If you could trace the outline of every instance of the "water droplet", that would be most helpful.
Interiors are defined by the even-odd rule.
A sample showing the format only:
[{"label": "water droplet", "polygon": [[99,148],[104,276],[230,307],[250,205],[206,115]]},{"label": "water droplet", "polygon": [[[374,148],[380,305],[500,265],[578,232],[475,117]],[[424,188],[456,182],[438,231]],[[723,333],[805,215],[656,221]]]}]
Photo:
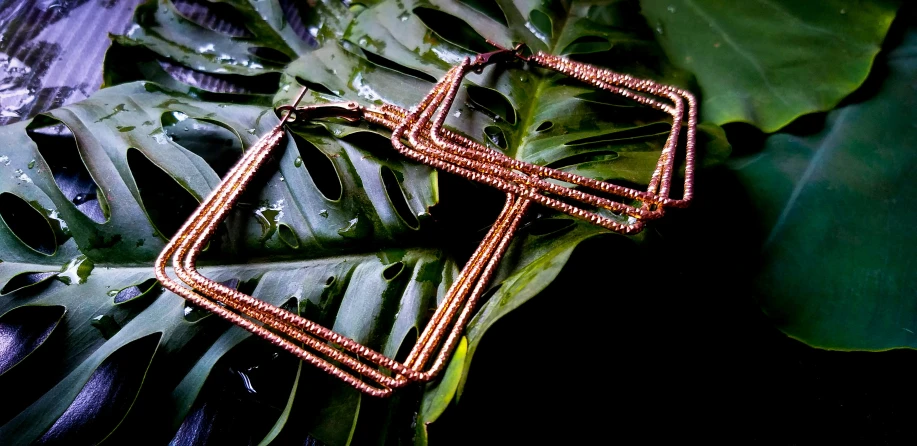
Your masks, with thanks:
[{"label": "water droplet", "polygon": [[28,164],[28,169],[33,169],[36,163],[36,160],[32,159]]},{"label": "water droplet", "polygon": [[85,256],[81,255],[70,260],[68,263],[56,277],[60,281],[68,285],[77,285],[85,283],[94,267],[94,263]]},{"label": "water droplet", "polygon": [[277,230],[277,225],[281,220],[284,214],[283,215],[284,200],[282,199],[267,206],[262,206],[254,211],[257,220],[261,227],[262,231],[260,242],[264,242],[271,238]]},{"label": "water droplet", "polygon": [[96,198],[96,194],[92,193],[78,193],[72,200],[73,204],[78,206]]},{"label": "water droplet", "polygon": [[673,5],[671,5],[667,7],[668,12],[673,13],[677,12],[676,11],[676,7]]},{"label": "water droplet", "polygon": [[338,232],[341,235],[347,236],[354,235],[359,224],[359,218],[356,218],[349,220],[347,226],[339,229]]},{"label": "water droplet", "polygon": [[409,13],[406,12],[398,16],[399,20],[403,22],[408,20],[409,16],[410,16]]},{"label": "water droplet", "polygon": [[327,218],[329,215],[328,211],[324,209],[322,209],[321,211],[320,209],[319,215],[324,218]]},{"label": "water droplet", "polygon": [[657,21],[656,23],[655,30],[659,35],[664,35],[664,30],[663,25],[661,21]]},{"label": "water droplet", "polygon": [[301,157],[297,157],[294,161],[294,166],[297,167],[297,168],[302,166],[303,162]]},{"label": "water droplet", "polygon": [[252,135],[256,135],[256,129],[252,128],[250,129],[246,129],[247,132]]},{"label": "water droplet", "polygon": [[845,13],[846,15],[846,9],[841,9],[840,12],[840,14],[844,15]]},{"label": "water droplet", "polygon": [[111,290],[107,292],[108,297],[109,296],[116,296],[119,292],[119,290]]},{"label": "water droplet", "polygon": [[10,164],[10,160],[8,156],[0,156],[0,163],[3,163],[8,166]]}]

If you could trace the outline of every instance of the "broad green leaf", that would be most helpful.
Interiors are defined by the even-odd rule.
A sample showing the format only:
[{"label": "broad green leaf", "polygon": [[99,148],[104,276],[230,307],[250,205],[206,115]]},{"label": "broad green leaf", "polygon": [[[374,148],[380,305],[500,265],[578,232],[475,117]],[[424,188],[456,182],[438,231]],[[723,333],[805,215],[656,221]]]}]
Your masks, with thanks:
[{"label": "broad green leaf", "polygon": [[[282,71],[273,104],[288,103],[304,85],[310,89],[306,102],[352,99],[367,104],[390,102],[410,109],[451,64],[491,48],[485,39],[507,46],[521,41],[529,47],[688,88],[690,76],[669,66],[633,1],[513,2],[380,1],[341,12],[335,2],[319,2],[307,18],[319,49],[298,44],[274,1],[221,1],[244,20],[250,37],[240,38],[214,32],[182,17],[168,0],[140,5],[129,35],[118,38],[106,61],[106,85],[137,79],[157,80],[114,87],[27,125],[3,129],[5,147],[28,147],[9,157],[14,170],[36,158],[39,170],[83,165],[76,176],[78,187],[61,191],[52,177],[24,172],[36,186],[21,186],[12,175],[0,186],[17,205],[17,216],[43,229],[41,237],[0,237],[17,254],[0,264],[0,276],[13,308],[32,303],[63,305],[82,331],[66,332],[68,359],[47,383],[67,382],[67,393],[55,385],[0,433],[38,439],[104,360],[144,336],[160,336],[143,388],[155,388],[154,404],[137,403],[135,419],[154,413],[158,423],[124,422],[184,441],[220,441],[209,428],[226,420],[212,410],[219,402],[208,389],[220,381],[219,370],[250,346],[248,334],[184,305],[176,296],[148,289],[149,263],[186,214],[214,187],[232,159],[278,121],[258,91],[212,93],[163,69],[164,61],[190,70],[257,84]],[[235,284],[274,304],[297,304],[300,312],[393,356],[401,355],[455,275],[455,266],[442,251],[463,235],[425,232],[437,215],[428,209],[439,202],[437,175],[429,169],[404,161],[392,150],[385,129],[325,122],[297,127],[258,188],[240,204],[204,257],[212,263],[249,262],[205,269],[212,277]],[[517,65],[492,67],[468,78],[446,124],[520,159],[631,185],[646,184],[670,127],[665,115],[575,83],[560,75]],[[468,350],[453,359],[440,382],[403,389],[388,401],[369,399],[310,367],[284,366],[282,395],[250,427],[233,426],[252,443],[299,444],[317,439],[328,444],[412,441],[422,400],[421,424],[434,421],[460,392],[475,348],[490,325],[549,285],[578,244],[605,231],[564,218],[543,219],[517,239],[494,285],[496,290],[467,331]],[[699,147],[703,166],[723,160],[731,150],[720,127],[704,124]],[[78,138],[68,162],[41,164],[41,138],[58,143],[68,137],[52,119],[63,121]],[[94,295],[78,315],[63,301],[74,285]],[[287,66],[262,60],[268,47],[294,60]],[[114,423],[89,430],[100,439],[115,429]],[[121,295],[116,313],[104,311]],[[39,424],[27,424],[40,411]]]},{"label": "broad green leaf", "polygon": [[463,337],[458,344],[450,362],[442,373],[442,378],[436,383],[428,384],[421,403],[417,424],[417,438],[414,444],[425,444],[427,440],[427,425],[437,420],[445,411],[457,392],[462,381],[466,364],[466,356],[468,344],[467,338]]},{"label": "broad green leaf", "polygon": [[[207,28],[182,15],[170,0],[149,0],[137,8],[134,19],[135,23],[119,41],[123,44],[142,45],[164,57],[197,71],[220,74],[235,74],[251,76],[280,70],[286,63],[309,50],[308,44],[295,32],[282,11],[279,1],[223,0],[215,3],[230,6],[242,20],[240,24],[250,36],[237,37]],[[349,14],[341,2],[323,1],[310,8],[312,15],[306,18],[316,30],[313,36],[321,41],[335,37],[347,22]]]},{"label": "broad green leaf", "polygon": [[702,115],[704,119],[721,125],[732,122],[747,122],[767,132],[777,131],[802,115],[830,110],[865,81],[900,3],[893,0],[865,1],[828,0],[818,1],[769,0],[740,1],[720,0],[640,0],[644,15],[656,32],[658,40],[674,64],[694,73],[702,91]]},{"label": "broad green leaf", "polygon": [[[30,391],[4,398],[0,443],[56,442],[95,443],[107,438],[124,421],[142,388],[163,389],[147,398],[160,408],[148,426],[165,426],[150,435],[173,435],[194,406],[215,364],[251,335],[194,309],[155,283],[151,262],[175,228],[214,186],[236,158],[279,120],[262,107],[204,102],[164,90],[155,84],[140,82],[102,90],[88,99],[27,122],[0,128],[0,196],[3,201],[0,235],[0,327],[17,341],[1,344],[2,385],[10,386],[39,369],[49,378],[30,385]],[[440,250],[422,248],[415,234],[425,225],[427,209],[437,202],[431,169],[388,158],[360,140],[335,139],[321,128],[302,128],[280,148],[267,172],[244,196],[205,253],[205,260],[204,275],[235,285],[274,305],[293,304],[309,317],[393,357],[451,284],[455,267]],[[351,431],[359,405],[340,406],[341,398],[327,397],[327,406],[335,416],[319,413],[296,418],[296,425],[312,427],[295,433],[339,443],[326,420],[337,419],[349,409]],[[301,405],[317,411],[315,391],[352,392],[339,382],[318,387],[315,380],[297,384],[297,391],[312,395],[290,403],[293,416]],[[48,356],[59,358],[45,371]],[[386,184],[386,171],[395,183]]]},{"label": "broad green leaf", "polygon": [[[431,87],[429,80],[438,78],[451,66],[474,53],[450,34],[449,28],[465,24],[478,33],[480,38],[510,46],[513,41],[523,41],[533,48],[551,52],[586,53],[587,59],[616,63],[615,68],[677,84],[683,83],[684,76],[660,61],[648,68],[639,57],[618,63],[607,49],[619,46],[659,53],[647,31],[630,23],[641,18],[627,2],[574,2],[567,11],[559,11],[550,39],[542,42],[525,19],[542,8],[523,4],[504,5],[508,27],[464,2],[382,1],[362,12],[345,32],[346,45],[327,45],[289,64],[274,104],[288,103],[304,84],[314,87],[309,100],[323,102],[337,97],[371,104],[391,103],[408,108],[417,103]],[[470,75],[465,88],[461,89],[446,124],[524,161],[560,168],[604,180],[618,181],[637,185],[647,183],[669,130],[666,115],[628,102],[570,80],[557,73],[527,70],[520,65],[490,67],[480,75]],[[421,20],[416,11],[439,13],[437,22]],[[609,48],[574,44],[584,39],[588,41],[604,40]],[[320,86],[325,92],[316,92],[314,86]],[[726,151],[714,156],[723,159]]]},{"label": "broad green leaf", "polygon": [[917,285],[913,252],[917,239],[910,229],[917,220],[917,191],[911,178],[917,159],[912,143],[917,133],[912,117],[917,98],[914,82],[917,71],[917,33],[909,32],[902,45],[888,55],[888,75],[875,97],[861,103],[841,108],[829,114],[823,132],[810,136],[776,135],[769,138],[762,153],[735,160],[732,168],[746,190],[762,231],[757,235],[763,240],[760,268],[756,270],[754,291],[764,310],[783,332],[816,347],[843,350],[881,350],[899,347],[917,347],[917,320],[913,291]]}]

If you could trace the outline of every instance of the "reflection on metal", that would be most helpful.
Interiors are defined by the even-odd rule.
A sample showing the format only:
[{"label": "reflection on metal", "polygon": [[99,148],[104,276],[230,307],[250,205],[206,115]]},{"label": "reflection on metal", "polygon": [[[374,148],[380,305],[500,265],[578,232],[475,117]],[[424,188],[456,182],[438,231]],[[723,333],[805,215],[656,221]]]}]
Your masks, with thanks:
[{"label": "reflection on metal", "polygon": [[[530,204],[537,203],[620,233],[634,233],[643,229],[645,221],[661,217],[666,207],[687,207],[693,196],[697,107],[694,97],[686,91],[541,53],[524,58],[518,47],[513,50],[500,49],[465,61],[451,69],[412,112],[393,105],[363,106],[353,102],[298,106],[306,90],[290,105],[277,108],[283,120],[251,148],[171,240],[156,261],[156,276],[167,289],[267,340],[370,395],[382,397],[411,382],[432,380],[444,367],[478,301],[484,291]],[[285,123],[331,117],[354,122],[363,120],[392,129],[392,147],[410,159],[496,188],[508,193],[503,211],[450,288],[403,364],[316,323],[204,277],[194,267],[198,256],[254,175],[283,138]],[[638,190],[608,183],[554,169],[520,161],[443,128],[464,76],[494,63],[505,63],[518,59],[568,75],[586,83],[672,115],[673,123],[647,190]],[[683,198],[670,198],[676,152],[683,124],[687,126],[685,152],[685,182]],[[184,287],[166,274],[166,265],[170,260],[177,276],[191,288]],[[571,184],[578,188],[562,186],[548,179]]]}]

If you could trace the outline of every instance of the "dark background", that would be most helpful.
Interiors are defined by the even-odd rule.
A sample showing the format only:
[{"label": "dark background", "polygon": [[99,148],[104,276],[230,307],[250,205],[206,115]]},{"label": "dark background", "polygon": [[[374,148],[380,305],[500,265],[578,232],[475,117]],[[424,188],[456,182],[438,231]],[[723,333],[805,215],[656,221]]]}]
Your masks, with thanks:
[{"label": "dark background", "polygon": [[[642,443],[695,439],[712,443],[745,444],[915,444],[917,436],[914,378],[917,367],[917,353],[907,350],[879,353],[826,351],[809,348],[776,330],[747,291],[759,243],[746,228],[736,225],[710,233],[698,217],[714,212],[713,203],[699,200],[698,205],[663,222],[667,240],[647,262],[680,271],[672,280],[659,280],[652,272],[613,260],[646,255],[614,237],[592,241],[577,250],[565,271],[544,293],[495,324],[478,350],[466,388],[458,403],[430,428],[430,444],[533,443],[583,444],[619,441]],[[0,0],[0,125],[26,119],[45,110],[84,98],[100,87],[102,61],[110,33],[123,33],[139,0]],[[698,198],[720,192],[735,182],[726,169],[713,169],[698,177]],[[738,154],[752,153],[764,138],[751,128],[727,125],[728,135]],[[914,7],[905,7],[885,46],[889,49],[913,21]],[[847,102],[865,99],[882,79],[884,61],[881,55],[868,83]],[[786,131],[804,133],[819,129],[820,116],[812,116],[795,123]],[[736,189],[731,198],[738,216],[755,217],[751,209],[742,209],[742,190]],[[703,252],[704,260],[691,260]]]}]

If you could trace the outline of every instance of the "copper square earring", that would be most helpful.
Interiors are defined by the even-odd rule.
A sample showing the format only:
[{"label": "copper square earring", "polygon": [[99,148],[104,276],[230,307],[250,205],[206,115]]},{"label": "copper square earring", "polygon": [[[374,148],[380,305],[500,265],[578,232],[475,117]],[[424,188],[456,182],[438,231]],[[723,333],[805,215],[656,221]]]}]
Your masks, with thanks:
[{"label": "copper square earring", "polygon": [[[280,124],[255,144],[226,176],[219,186],[198,208],[161,253],[156,263],[156,276],[164,286],[187,300],[224,318],[296,355],[366,393],[375,396],[388,396],[392,389],[407,384],[410,380],[429,380],[433,375],[419,373],[358,343],[306,319],[210,280],[197,273],[195,266],[197,257],[255,173],[282,140],[284,124],[297,119],[335,117],[356,120],[363,111],[354,103],[282,108],[280,112],[286,112]],[[513,233],[521,220],[520,203],[509,202],[472,259],[451,290],[482,290],[487,281],[475,280],[482,275],[490,276],[509,240],[508,234]],[[177,276],[194,289],[185,288],[166,274],[166,266],[170,259]],[[376,367],[386,368],[399,374],[393,378]],[[375,368],[360,361],[358,357],[368,360]],[[314,351],[307,350],[295,342],[300,342]],[[366,382],[356,375],[365,376],[371,383]],[[387,114],[386,120],[398,119]],[[339,345],[339,350],[328,343]]]},{"label": "copper square earring", "polygon": [[[295,116],[314,118],[337,116],[353,121],[362,118],[393,130],[393,146],[406,156],[437,168],[508,191],[507,203],[496,223],[470,260],[419,338],[404,365],[297,315],[275,307],[204,278],[193,269],[196,256],[254,172],[280,140],[275,129],[250,151],[175,237],[157,261],[157,276],[168,288],[177,287],[177,293],[267,339],[371,395],[384,396],[411,380],[426,381],[435,376],[442,368],[527,207],[533,201],[620,232],[629,233],[641,230],[644,220],[661,216],[664,206],[685,206],[692,197],[696,104],[688,92],[543,54],[523,59],[518,48],[484,54],[453,68],[412,113],[391,105],[363,108],[354,103],[330,104],[297,108],[296,104],[279,108],[287,113],[278,127]],[[507,61],[515,57],[560,71],[604,89],[666,112],[673,116],[673,129],[665,145],[647,191],[639,191],[515,160],[443,128],[445,117],[464,76],[491,63]],[[674,156],[685,107],[683,98],[689,105],[686,157],[685,192],[683,199],[668,198],[674,162]],[[169,280],[164,271],[165,261],[171,254],[179,277],[206,295],[283,334],[285,338]],[[643,202],[639,208],[545,181],[541,178],[559,179],[575,185]],[[559,200],[555,196],[603,208],[632,217],[633,221],[624,224],[575,205]],[[292,338],[381,385],[376,387],[288,340]],[[318,339],[336,344],[342,349],[398,374],[393,378]],[[425,364],[448,330],[448,335],[430,368],[423,372]],[[673,101],[671,105],[636,92],[660,95]],[[406,132],[410,147],[400,141]],[[265,154],[259,158],[257,154],[262,147]]]}]

